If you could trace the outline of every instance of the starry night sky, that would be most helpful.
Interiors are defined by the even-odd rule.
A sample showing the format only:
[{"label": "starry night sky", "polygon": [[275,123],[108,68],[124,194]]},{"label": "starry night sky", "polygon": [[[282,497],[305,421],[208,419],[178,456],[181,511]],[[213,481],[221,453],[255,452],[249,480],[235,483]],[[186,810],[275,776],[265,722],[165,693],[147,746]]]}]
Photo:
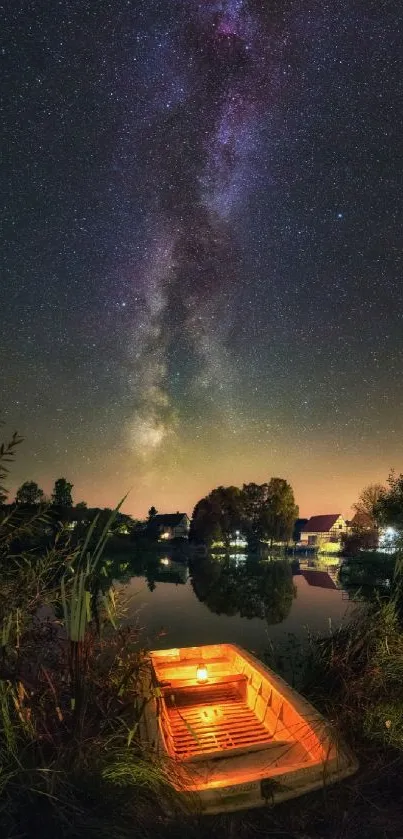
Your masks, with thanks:
[{"label": "starry night sky", "polygon": [[2,189],[6,206],[3,227],[1,404],[7,430],[17,428],[26,439],[13,475],[14,485],[33,478],[49,492],[54,478],[64,475],[75,484],[74,499],[111,507],[130,488],[126,510],[141,516],[152,503],[161,511],[187,510],[213,486],[282,476],[291,480],[302,515],[348,510],[365,483],[386,478],[391,466],[402,471],[403,339],[402,226],[403,160],[402,4],[396,0],[305,0],[117,0],[108,3],[91,0],[17,0],[0,6],[3,21],[1,50],[4,99]]}]

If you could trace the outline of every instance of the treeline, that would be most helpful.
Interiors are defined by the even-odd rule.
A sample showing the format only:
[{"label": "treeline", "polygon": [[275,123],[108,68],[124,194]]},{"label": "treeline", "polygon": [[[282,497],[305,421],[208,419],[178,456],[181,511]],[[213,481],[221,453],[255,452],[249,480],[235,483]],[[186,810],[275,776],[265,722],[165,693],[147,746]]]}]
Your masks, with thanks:
[{"label": "treeline", "polygon": [[350,532],[343,537],[343,554],[354,556],[363,550],[373,550],[377,548],[382,534],[382,548],[387,549],[396,549],[403,538],[403,474],[397,475],[393,472],[389,475],[387,486],[377,483],[371,484],[363,489],[357,502],[353,505],[355,513],[351,523]]},{"label": "treeline", "polygon": [[276,542],[288,542],[291,538],[299,510],[296,504],[292,487],[284,478],[271,478],[267,483],[259,484],[253,483],[245,484],[240,488],[233,486],[225,487],[221,486],[215,489],[197,503],[194,509],[190,531],[191,540],[209,545],[216,541],[221,541],[228,547],[231,540],[238,530],[248,542],[249,548],[253,549],[263,540],[272,544]]},{"label": "treeline", "polygon": [[[66,478],[62,477],[56,480],[50,497],[47,497],[44,492],[35,481],[30,480],[26,481],[17,489],[14,504],[21,506],[30,506],[47,505],[51,504],[55,506],[66,507],[73,507],[73,499],[72,494],[73,484],[69,482]],[[79,502],[78,507],[87,507],[86,502]],[[0,500],[4,503],[5,497]]]},{"label": "treeline", "polygon": [[35,534],[49,537],[60,524],[74,531],[74,541],[78,541],[83,536],[96,518],[96,527],[94,533],[94,538],[98,538],[106,526],[110,535],[130,535],[134,532],[137,522],[132,516],[119,512],[113,512],[111,508],[88,507],[86,501],[81,501],[74,505],[72,492],[74,485],[63,477],[56,480],[50,497],[46,496],[44,492],[35,481],[26,481],[17,489],[14,502],[7,504],[7,492],[3,487],[0,500],[3,517],[13,511],[18,514],[18,522],[30,520],[33,515],[36,521]]}]

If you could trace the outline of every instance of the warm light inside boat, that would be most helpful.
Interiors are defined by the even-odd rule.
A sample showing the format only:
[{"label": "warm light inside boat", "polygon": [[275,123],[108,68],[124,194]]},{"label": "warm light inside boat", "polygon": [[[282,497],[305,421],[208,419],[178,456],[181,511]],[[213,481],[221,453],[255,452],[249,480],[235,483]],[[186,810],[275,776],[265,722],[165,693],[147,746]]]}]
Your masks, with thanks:
[{"label": "warm light inside boat", "polygon": [[357,763],[326,722],[308,702],[249,653],[236,645],[221,644],[153,651],[151,655],[153,675],[160,686],[160,702],[146,703],[145,718],[147,729],[143,735],[148,747],[153,744],[175,762],[175,778],[172,783],[177,790],[186,790],[206,813],[228,811],[280,802],[323,787],[323,783],[340,780],[356,771]]},{"label": "warm light inside boat", "polygon": [[207,681],[208,677],[208,673],[207,668],[205,664],[199,664],[197,668],[196,674],[196,678],[199,683],[203,683]]}]

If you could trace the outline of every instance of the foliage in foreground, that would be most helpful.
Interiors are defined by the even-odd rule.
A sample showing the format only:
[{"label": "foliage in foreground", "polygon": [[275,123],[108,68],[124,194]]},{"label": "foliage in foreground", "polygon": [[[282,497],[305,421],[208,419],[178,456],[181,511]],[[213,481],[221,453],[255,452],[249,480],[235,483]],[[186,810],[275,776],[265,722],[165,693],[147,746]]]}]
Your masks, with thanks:
[{"label": "foliage in foreground", "polygon": [[386,748],[392,747],[403,752],[403,635],[400,608],[401,576],[399,572],[394,596],[388,600],[379,600],[359,608],[346,623],[326,638],[317,640],[311,647],[311,654],[305,671],[303,689],[348,738],[360,748],[364,742]]},{"label": "foliage in foreground", "polygon": [[[72,836],[133,836],[133,827],[162,817],[163,806],[175,809],[176,801],[167,782],[164,767],[155,765],[141,754],[136,738],[144,701],[141,689],[146,656],[139,647],[137,631],[118,622],[118,606],[113,588],[103,573],[102,556],[116,510],[100,529],[95,519],[79,546],[72,545],[66,532],[61,529],[47,551],[16,550],[15,546],[29,544],[29,537],[46,527],[46,510],[40,510],[30,519],[20,519],[17,511],[4,514],[0,522],[0,833],[1,837]],[[3,481],[7,474],[7,466],[1,470],[1,454],[11,461],[15,444],[0,451],[0,470]]]},{"label": "foliage in foreground", "polygon": [[[401,568],[396,569],[393,598],[361,607],[350,622],[325,639],[311,640],[309,655],[304,654],[304,691],[354,745],[361,761],[361,773],[346,783],[275,809],[214,818],[202,822],[186,819],[167,783],[167,770],[147,760],[136,743],[137,726],[142,709],[139,687],[146,655],[138,648],[136,632],[119,626],[113,591],[103,572],[102,556],[107,532],[98,520],[79,546],[73,546],[62,531],[44,554],[14,549],[25,542],[29,532],[46,523],[46,511],[39,511],[31,521],[21,521],[15,513],[6,515],[0,524],[0,634],[0,836],[10,839],[53,836],[120,839],[135,835],[143,837],[215,837],[287,836],[299,839],[355,839],[363,834],[391,839],[403,821],[401,778],[403,770],[403,653],[401,615]],[[10,460],[14,446],[1,449]],[[0,457],[0,484],[6,477]],[[165,814],[180,814],[174,821]]]}]

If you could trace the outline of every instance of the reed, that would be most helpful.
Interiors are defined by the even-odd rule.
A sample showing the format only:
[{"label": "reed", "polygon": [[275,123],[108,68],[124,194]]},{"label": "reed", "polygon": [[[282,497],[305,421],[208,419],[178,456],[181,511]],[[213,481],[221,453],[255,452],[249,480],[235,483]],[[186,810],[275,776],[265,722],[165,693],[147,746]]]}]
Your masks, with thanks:
[{"label": "reed", "polygon": [[[122,625],[123,607],[103,569],[103,556],[109,531],[124,499],[101,527],[96,519],[79,545],[72,544],[68,532],[59,527],[46,549],[35,549],[49,521],[47,509],[42,509],[27,521],[16,512],[2,516],[0,523],[0,833],[4,839],[19,837],[64,837],[91,836],[121,839],[133,835],[133,825],[149,824],[167,808],[174,809],[173,794],[167,781],[168,771],[141,754],[136,737],[139,720],[146,700],[141,692],[146,655],[139,644],[137,628]],[[9,465],[17,443],[0,448],[0,477],[5,478],[7,466],[2,470],[2,458]]]}]

